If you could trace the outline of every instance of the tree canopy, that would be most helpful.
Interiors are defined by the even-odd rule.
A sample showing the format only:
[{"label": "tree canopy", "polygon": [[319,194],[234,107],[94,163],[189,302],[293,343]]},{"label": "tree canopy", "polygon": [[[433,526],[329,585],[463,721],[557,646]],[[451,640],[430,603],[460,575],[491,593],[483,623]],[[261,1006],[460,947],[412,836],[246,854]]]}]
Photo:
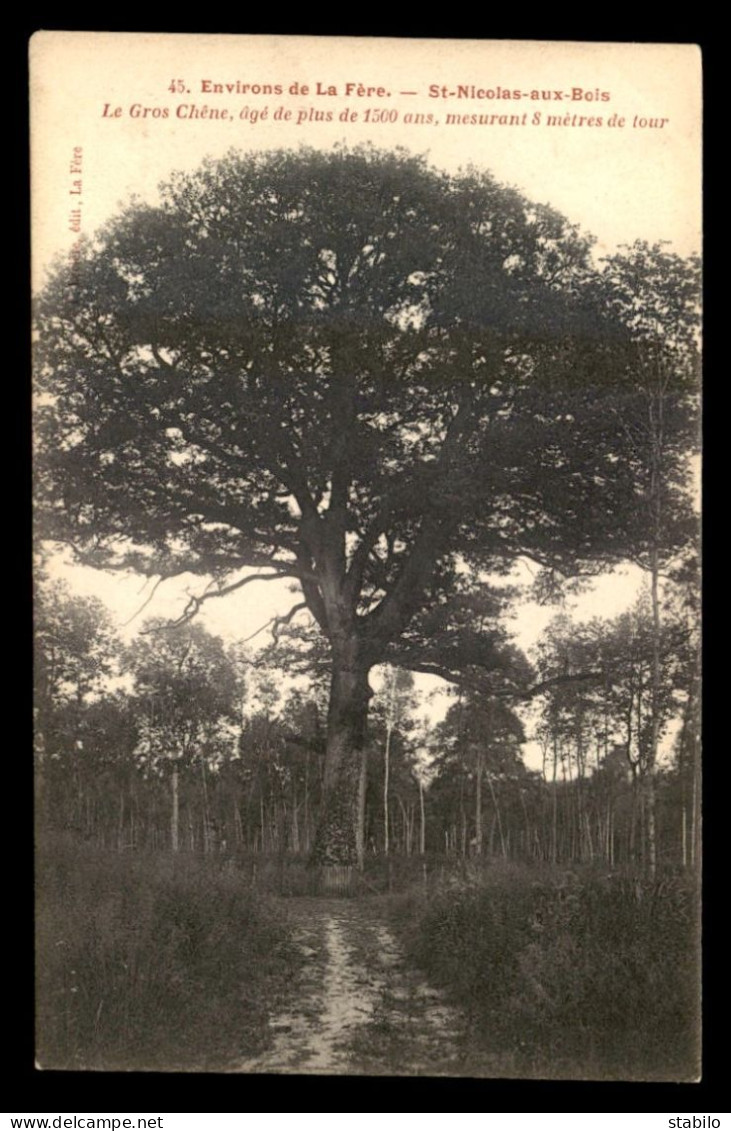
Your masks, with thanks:
[{"label": "tree canopy", "polygon": [[258,579],[291,578],[302,592],[283,622],[306,608],[330,644],[333,666],[325,784],[331,793],[354,792],[340,781],[351,752],[362,747],[370,666],[389,658],[417,668],[416,643],[428,639],[430,624],[456,618],[448,667],[454,670],[466,642],[471,664],[496,655],[464,622],[476,571],[505,570],[520,555],[567,574],[621,559],[639,537],[636,461],[626,459],[629,429],[645,409],[634,378],[642,337],[600,284],[590,259],[590,241],[564,218],[476,170],[450,176],[405,153],[363,149],[235,154],[170,178],[156,207],[133,202],[54,277],[37,303],[41,514],[44,536],[73,543],[89,564],[127,568],[163,578],[189,571],[206,579],[185,613]]},{"label": "tree canopy", "polygon": [[[299,578],[316,619],[327,621],[319,580],[310,578],[313,557],[348,556],[348,593],[364,619],[383,622],[427,557],[431,577],[435,555],[413,551],[455,544],[501,562],[507,552],[531,552],[548,561],[582,558],[611,546],[611,521],[601,537],[587,522],[593,500],[607,517],[617,499],[621,439],[600,401],[616,393],[622,373],[607,318],[580,297],[589,244],[566,221],[476,172],[455,179],[436,173],[416,158],[362,152],[238,155],[169,181],[160,208],[134,205],[113,222],[73,268],[61,269],[39,303],[41,387],[55,398],[40,422],[50,475],[48,534],[72,535],[92,545],[91,562],[128,564],[149,573],[189,570],[219,577],[243,564]],[[551,534],[552,489],[576,524],[575,545]]]},{"label": "tree canopy", "polygon": [[200,624],[186,625],[153,635],[155,628],[165,629],[165,622],[153,621],[146,623],[145,634],[138,637],[126,652],[126,667],[133,677],[141,735],[139,758],[155,769],[161,764],[204,757],[211,761],[219,747],[233,744],[232,733],[225,733],[226,722],[233,728],[240,720],[241,681],[232,656],[227,652],[219,638],[211,635]]}]

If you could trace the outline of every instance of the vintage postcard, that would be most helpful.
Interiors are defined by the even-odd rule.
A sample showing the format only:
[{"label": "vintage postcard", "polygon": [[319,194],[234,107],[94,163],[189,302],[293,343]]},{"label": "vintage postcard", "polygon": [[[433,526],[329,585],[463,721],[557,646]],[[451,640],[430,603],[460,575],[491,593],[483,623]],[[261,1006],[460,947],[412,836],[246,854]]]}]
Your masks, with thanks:
[{"label": "vintage postcard", "polygon": [[701,58],[695,45],[39,32],[30,41],[36,553],[37,1065],[49,1069],[690,1081],[700,1077],[700,799],[698,533],[701,181]]}]

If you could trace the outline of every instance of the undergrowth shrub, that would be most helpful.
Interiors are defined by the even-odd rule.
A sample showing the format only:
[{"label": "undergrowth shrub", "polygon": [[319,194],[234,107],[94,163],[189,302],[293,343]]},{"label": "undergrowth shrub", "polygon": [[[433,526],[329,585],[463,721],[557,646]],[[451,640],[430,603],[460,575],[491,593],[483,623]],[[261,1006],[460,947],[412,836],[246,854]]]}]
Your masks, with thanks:
[{"label": "undergrowth shrub", "polygon": [[237,871],[224,869],[215,858],[99,852],[65,839],[41,849],[38,855],[37,958],[37,1057],[42,1067],[108,1069],[202,1069],[226,1066],[261,1049],[265,1039],[268,1006],[299,961],[282,922],[263,898],[251,893]]},{"label": "undergrowth shrub", "polygon": [[541,873],[515,867],[480,870],[470,879],[446,885],[426,902],[418,894],[397,904],[395,915],[411,955],[435,983],[444,987],[468,1015],[471,1047],[492,1053],[515,1074],[542,1077],[666,1080],[693,1080],[699,1075],[699,952],[697,891],[692,880],[677,876],[650,885],[629,877]]}]

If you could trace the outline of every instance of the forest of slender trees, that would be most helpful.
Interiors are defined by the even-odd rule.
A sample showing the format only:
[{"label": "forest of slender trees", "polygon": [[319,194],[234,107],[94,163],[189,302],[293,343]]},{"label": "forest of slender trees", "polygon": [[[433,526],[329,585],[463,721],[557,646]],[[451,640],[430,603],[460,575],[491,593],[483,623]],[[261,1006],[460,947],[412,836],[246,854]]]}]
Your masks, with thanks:
[{"label": "forest of slender trees", "polygon": [[[373,701],[363,770],[362,837],[366,861],[376,856],[481,857],[560,864],[597,863],[611,867],[649,868],[651,847],[663,866],[691,867],[698,862],[700,789],[697,648],[693,591],[680,578],[668,607],[662,640],[661,761],[651,771],[653,657],[652,617],[646,598],[615,619],[575,623],[560,614],[547,626],[535,651],[534,670],[542,690],[527,704],[456,687],[441,720],[429,722],[429,709],[410,672],[385,667]],[[106,848],[307,859],[313,850],[323,787],[326,703],[322,679],[289,679],[268,659],[224,643],[196,623],[172,629],[162,621],[147,621],[131,645],[122,645],[103,606],[93,598],[73,596],[63,585],[45,581],[39,589],[37,621],[37,716],[38,818],[43,827],[70,830],[93,845]],[[654,775],[656,826],[652,846],[648,824],[647,776]],[[542,755],[542,769],[528,769],[524,757],[528,737]]]}]

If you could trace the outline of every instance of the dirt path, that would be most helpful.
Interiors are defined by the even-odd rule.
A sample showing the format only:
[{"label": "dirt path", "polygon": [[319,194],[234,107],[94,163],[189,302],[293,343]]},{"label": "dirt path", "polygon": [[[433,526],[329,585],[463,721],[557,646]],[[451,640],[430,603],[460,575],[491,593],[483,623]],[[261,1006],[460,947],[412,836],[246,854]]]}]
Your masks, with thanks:
[{"label": "dirt path", "polygon": [[270,1017],[271,1045],[266,1051],[237,1065],[237,1071],[351,1074],[444,1075],[458,1074],[463,1018],[408,965],[401,946],[371,902],[342,899],[287,899],[286,910],[295,938],[305,960],[292,986],[287,1009]]}]

